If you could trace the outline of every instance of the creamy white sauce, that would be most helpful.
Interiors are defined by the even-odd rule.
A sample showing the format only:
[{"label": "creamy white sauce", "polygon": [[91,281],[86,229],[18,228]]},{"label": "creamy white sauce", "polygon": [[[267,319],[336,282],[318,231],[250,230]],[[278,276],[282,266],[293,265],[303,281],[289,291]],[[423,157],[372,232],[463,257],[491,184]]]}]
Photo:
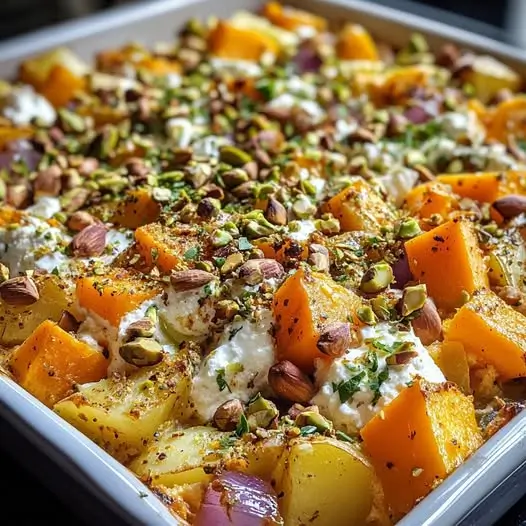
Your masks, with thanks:
[{"label": "creamy white sauce", "polygon": [[210,136],[203,137],[194,141],[192,145],[192,148],[195,156],[201,157],[218,158],[219,156],[219,150],[221,146],[231,145],[231,142],[228,138],[219,136],[209,135]]},{"label": "creamy white sauce", "polygon": [[45,125],[51,125],[56,119],[56,112],[52,105],[42,96],[34,91],[33,87],[28,85],[23,85],[12,89],[5,100],[5,105],[3,109],[3,115],[17,125],[29,125],[34,118],[39,118]]},{"label": "creamy white sauce", "polygon": [[311,220],[302,220],[293,222],[296,228],[295,230],[291,230],[288,235],[292,239],[296,241],[305,241],[309,238],[310,234],[316,230],[315,222]]},{"label": "creamy white sauce", "polygon": [[405,197],[410,190],[414,187],[417,182],[419,177],[417,172],[408,168],[394,168],[389,174],[378,177],[377,180],[381,182],[386,192],[393,200],[396,206],[401,206]]},{"label": "creamy white sauce", "polygon": [[172,118],[167,121],[165,125],[167,135],[172,138],[176,141],[179,147],[185,147],[189,146],[193,137],[194,133],[194,128],[192,123],[187,119],[177,117],[179,118]]},{"label": "creamy white sauce", "polygon": [[[390,332],[389,324],[383,323],[373,327],[367,327],[362,330],[363,339],[374,339],[389,347],[399,341],[410,342],[414,344],[413,350],[419,353],[406,364],[393,366],[386,364],[385,354],[364,342],[360,347],[350,350],[342,357],[330,363],[319,360],[315,378],[320,389],[311,402],[318,406],[322,414],[333,421],[336,428],[351,434],[358,432],[367,422],[377,414],[417,377],[436,383],[444,382],[445,378],[417,337],[412,332]],[[365,369],[362,362],[369,352],[375,352],[378,362],[378,372],[383,371],[388,367],[389,375],[379,388],[380,396],[376,403],[372,404],[375,394],[370,388],[370,377],[367,376],[359,382],[359,390],[346,401],[342,403],[339,392],[333,387],[355,376],[357,372]]]},{"label": "creamy white sauce", "polygon": [[[268,393],[268,371],[275,361],[273,342],[270,332],[272,319],[270,311],[264,310],[261,319],[256,323],[245,321],[237,322],[227,327],[218,347],[210,353],[202,363],[199,371],[193,382],[191,396],[193,407],[198,418],[204,422],[209,421],[218,407],[227,400],[235,398],[246,402],[257,392]],[[220,389],[221,379],[225,380],[227,387],[223,385],[223,390]]]},{"label": "creamy white sauce", "polygon": [[446,135],[455,141],[463,140],[467,139],[474,144],[479,144],[483,142],[485,137],[485,132],[474,113],[470,111],[467,111],[462,113],[456,112],[449,112],[437,117],[437,121]]},{"label": "creamy white sauce", "polygon": [[46,254],[56,252],[59,246],[69,242],[70,239],[62,231],[35,217],[28,216],[24,223],[19,225],[12,229],[8,228],[0,228],[0,261],[10,268],[11,275],[15,276],[23,272],[35,268],[35,261]]},{"label": "creamy white sauce", "polygon": [[56,197],[45,196],[38,198],[36,202],[25,210],[28,213],[39,217],[43,219],[50,219],[57,213],[61,210],[60,200]]},{"label": "creamy white sauce", "polygon": [[246,60],[217,58],[219,57],[212,57],[210,60],[210,64],[214,71],[223,74],[230,74],[243,77],[257,77],[262,75],[262,69],[257,63]]}]

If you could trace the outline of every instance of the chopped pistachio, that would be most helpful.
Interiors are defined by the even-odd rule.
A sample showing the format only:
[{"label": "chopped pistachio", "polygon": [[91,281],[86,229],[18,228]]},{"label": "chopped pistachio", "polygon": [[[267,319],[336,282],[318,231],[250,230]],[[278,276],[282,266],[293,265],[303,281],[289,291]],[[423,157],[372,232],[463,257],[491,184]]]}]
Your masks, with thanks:
[{"label": "chopped pistachio", "polygon": [[224,146],[220,148],[219,155],[219,159],[220,161],[231,165],[235,167],[241,167],[246,164],[252,160],[252,158],[249,154],[238,148],[233,146]]},{"label": "chopped pistachio", "polygon": [[371,307],[367,306],[364,306],[357,309],[356,314],[360,320],[364,323],[368,325],[376,325],[377,321],[375,314]]},{"label": "chopped pistachio", "polygon": [[419,225],[418,221],[412,218],[410,218],[401,222],[398,232],[398,236],[402,239],[410,239],[417,236],[421,233],[420,225]]},{"label": "chopped pistachio", "polygon": [[370,293],[376,293],[387,288],[394,279],[392,268],[386,263],[380,262],[371,266],[363,276],[360,284],[360,288],[363,292]]},{"label": "chopped pistachio", "polygon": [[427,298],[427,290],[425,284],[420,284],[413,286],[409,286],[404,289],[402,299],[402,315],[407,316],[418,310],[422,308]]},{"label": "chopped pistachio", "polygon": [[234,240],[231,234],[224,230],[217,230],[213,232],[211,239],[213,247],[222,247],[227,245]]}]

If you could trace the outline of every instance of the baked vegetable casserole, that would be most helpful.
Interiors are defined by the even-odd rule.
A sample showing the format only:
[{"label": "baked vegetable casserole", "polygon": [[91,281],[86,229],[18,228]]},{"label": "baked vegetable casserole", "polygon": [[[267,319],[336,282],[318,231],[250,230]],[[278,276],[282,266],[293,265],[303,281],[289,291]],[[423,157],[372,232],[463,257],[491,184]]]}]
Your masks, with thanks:
[{"label": "baked vegetable casserole", "polygon": [[190,20],[175,40],[148,48],[136,43],[98,53],[93,67],[63,47],[22,62],[16,82],[0,84],[0,340],[3,372],[130,469],[155,492],[183,525],[390,525],[399,520],[522,409],[526,394],[526,281],[526,103],[520,75],[501,62],[450,45],[432,52],[422,34],[409,35],[405,47],[395,50],[349,19],[332,26],[323,17],[269,2],[258,15],[240,11],[228,19]]}]

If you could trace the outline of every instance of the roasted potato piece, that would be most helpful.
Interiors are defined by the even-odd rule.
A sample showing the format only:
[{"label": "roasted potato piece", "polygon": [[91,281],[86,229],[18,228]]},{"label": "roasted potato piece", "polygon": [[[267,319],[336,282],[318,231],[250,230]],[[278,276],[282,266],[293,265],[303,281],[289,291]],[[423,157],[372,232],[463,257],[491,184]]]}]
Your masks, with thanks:
[{"label": "roasted potato piece", "polygon": [[56,412],[119,460],[125,461],[142,451],[160,426],[171,417],[185,411],[188,397],[190,378],[189,366],[186,353],[180,352],[176,358],[167,358],[157,366],[140,369],[128,377],[116,376],[80,387],[79,392],[53,406]]},{"label": "roasted potato piece", "polygon": [[210,427],[194,427],[175,432],[171,427],[153,441],[145,452],[131,463],[129,467],[141,478],[150,482],[154,485],[161,485],[167,487],[209,481],[212,477],[205,472],[204,466],[222,465],[225,469],[245,472],[269,480],[276,465],[285,449],[285,440],[282,434],[277,432],[265,439],[252,443],[239,441],[233,446],[224,446],[223,439],[228,444],[231,433],[219,431]]},{"label": "roasted potato piece", "polygon": [[518,91],[522,82],[520,76],[513,70],[501,62],[490,56],[481,55],[474,57],[473,64],[470,64],[462,74],[463,81],[470,83],[474,88],[478,99],[485,103],[491,100],[500,90],[507,89],[514,93]]},{"label": "roasted potato piece", "polygon": [[280,509],[286,525],[296,526],[307,524],[326,526],[379,524],[390,524],[383,503],[383,492],[372,467],[366,458],[355,446],[329,438],[318,438],[310,441],[297,438],[291,442],[287,451],[277,466],[273,477],[277,493],[280,497]]},{"label": "roasted potato piece", "polygon": [[39,291],[40,300],[28,306],[13,306],[0,301],[0,344],[7,347],[13,346],[21,343],[32,334],[35,329],[45,320],[58,321],[63,311],[68,309],[71,303],[71,297],[69,292],[56,276],[48,274],[44,275],[34,275],[34,280]]}]

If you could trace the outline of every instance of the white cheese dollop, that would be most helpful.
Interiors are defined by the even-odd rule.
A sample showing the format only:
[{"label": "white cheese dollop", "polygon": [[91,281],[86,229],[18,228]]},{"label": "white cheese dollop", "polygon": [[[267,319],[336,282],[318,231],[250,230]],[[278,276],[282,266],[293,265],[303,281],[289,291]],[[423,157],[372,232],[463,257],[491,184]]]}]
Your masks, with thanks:
[{"label": "white cheese dollop", "polygon": [[[417,337],[411,332],[393,332],[388,324],[382,323],[375,326],[363,328],[362,333],[364,342],[360,347],[351,349],[342,357],[330,362],[319,361],[316,376],[317,384],[321,387],[311,402],[317,405],[323,415],[332,420],[336,428],[350,434],[355,434],[389,403],[417,377],[436,383],[444,382],[445,378]],[[386,364],[386,354],[366,343],[370,338],[390,347],[396,342],[410,342],[415,346],[411,349],[418,354],[406,364],[393,366]],[[342,403],[339,391],[335,387],[361,373],[366,370],[365,376],[358,382],[358,391]],[[387,368],[389,376],[380,384],[378,400],[374,403],[375,393],[370,387],[371,381]],[[373,368],[369,364],[363,365],[364,361],[375,354],[377,361],[377,372],[370,372]]]},{"label": "white cheese dollop", "polygon": [[28,217],[23,224],[18,225],[14,228],[0,228],[0,261],[9,267],[11,275],[15,276],[21,273],[35,268],[35,262],[45,254],[57,252],[58,247],[62,245],[64,241],[69,242],[69,238],[59,229],[51,226],[47,223],[35,217]]},{"label": "white cheese dollop", "polygon": [[446,135],[450,138],[456,141],[468,139],[474,144],[479,144],[484,141],[485,133],[484,129],[473,112],[468,111],[463,113],[455,112],[448,112],[437,117],[437,121]]},{"label": "white cheese dollop", "polygon": [[209,136],[203,137],[194,141],[192,147],[194,155],[200,157],[219,158],[219,151],[220,147],[232,144],[230,140],[226,137],[210,135]]},{"label": "white cheese dollop", "polygon": [[218,347],[210,353],[202,363],[199,372],[193,381],[191,399],[196,414],[204,422],[209,421],[218,407],[229,399],[238,399],[246,402],[255,394],[259,392],[265,394],[268,390],[267,378],[269,369],[274,363],[274,352],[273,341],[270,333],[272,318],[271,312],[266,310],[261,312],[262,316],[258,322],[243,321],[235,323],[227,327]]},{"label": "white cheese dollop", "polygon": [[189,146],[193,137],[194,131],[193,124],[188,119],[182,118],[176,117],[178,118],[172,118],[167,121],[165,125],[167,135],[172,138],[176,141],[179,147],[185,147]]},{"label": "white cheese dollop", "polygon": [[210,61],[210,65],[214,71],[223,74],[230,74],[243,77],[259,77],[262,73],[262,69],[257,63],[246,60],[232,59],[228,59],[213,57]]},{"label": "white cheese dollop", "polygon": [[43,219],[49,219],[53,217],[56,213],[60,212],[61,208],[60,200],[58,198],[49,196],[44,196],[39,198],[38,198],[36,202],[25,210],[28,213],[39,217]]},{"label": "white cheese dollop", "polygon": [[5,105],[3,111],[3,115],[17,125],[29,125],[34,118],[39,118],[45,125],[51,125],[56,119],[56,112],[52,105],[42,96],[34,91],[33,87],[26,84],[22,86],[13,88],[5,100]]},{"label": "white cheese dollop", "polygon": [[315,222],[311,220],[301,220],[293,222],[296,229],[289,232],[288,236],[292,239],[296,241],[305,241],[309,238],[310,234],[317,230],[316,229]]},{"label": "white cheese dollop", "polygon": [[267,107],[271,109],[290,109],[296,107],[303,109],[316,123],[322,121],[325,116],[325,112],[319,104],[313,100],[303,100],[289,93],[283,93],[267,103]]},{"label": "white cheese dollop", "polygon": [[396,169],[395,167],[389,174],[378,177],[378,179],[382,184],[386,192],[393,200],[396,206],[401,206],[408,192],[414,187],[418,180],[419,176],[416,171],[406,168],[400,168]]}]

